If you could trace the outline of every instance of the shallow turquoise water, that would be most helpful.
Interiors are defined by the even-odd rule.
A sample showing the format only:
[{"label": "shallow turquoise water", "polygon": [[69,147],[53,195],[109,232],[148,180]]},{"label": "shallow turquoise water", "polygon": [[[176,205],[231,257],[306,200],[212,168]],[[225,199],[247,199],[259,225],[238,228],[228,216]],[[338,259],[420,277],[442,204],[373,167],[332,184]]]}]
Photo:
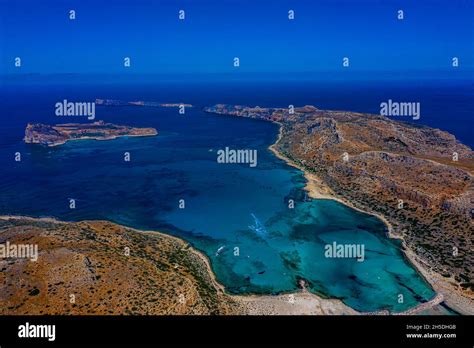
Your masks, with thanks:
[{"label": "shallow turquoise water", "polygon": [[[20,135],[3,144],[0,150],[0,159],[6,162],[15,150],[23,153],[23,162],[1,168],[0,199],[0,213],[54,216],[64,220],[105,219],[137,228],[160,230],[184,238],[207,254],[218,279],[232,293],[281,293],[295,290],[300,276],[309,282],[311,291],[330,297],[339,298],[356,310],[369,311],[384,309],[401,311],[431,298],[435,294],[402,256],[396,243],[384,237],[385,226],[377,219],[330,200],[305,200],[304,178],[301,172],[275,157],[267,148],[276,138],[276,125],[259,121],[206,114],[195,108],[180,118],[174,109],[122,108],[99,108],[100,118],[110,122],[157,127],[159,137],[141,138],[124,138],[106,142],[78,141],[50,149],[22,144],[21,138],[26,118],[2,131]],[[219,164],[216,160],[216,151],[227,146],[237,149],[258,149],[258,164],[256,168],[241,164]],[[325,258],[324,245],[334,243],[364,244],[365,260]],[[261,222],[265,231],[257,232],[248,227],[255,224],[254,215]],[[122,160],[124,151],[131,152],[132,160],[129,164]],[[77,209],[71,210],[68,205],[68,198],[76,198]],[[295,209],[288,209],[288,199],[296,200]],[[185,199],[185,209],[179,209],[179,199]],[[239,248],[239,256],[234,255],[235,247]],[[398,301],[400,293],[404,299],[402,304]],[[215,252],[222,247],[221,251],[217,257]]]}]

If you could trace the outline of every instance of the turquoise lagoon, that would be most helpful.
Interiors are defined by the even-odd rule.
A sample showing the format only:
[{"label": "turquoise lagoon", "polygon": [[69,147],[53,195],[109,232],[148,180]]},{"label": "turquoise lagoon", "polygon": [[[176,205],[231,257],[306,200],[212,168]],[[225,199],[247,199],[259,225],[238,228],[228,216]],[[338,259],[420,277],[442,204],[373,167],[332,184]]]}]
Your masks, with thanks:
[{"label": "turquoise lagoon", "polygon": [[[23,162],[1,167],[0,212],[4,214],[18,214],[36,216],[51,216],[70,221],[86,219],[103,219],[140,229],[159,230],[185,239],[208,256],[218,280],[233,294],[274,294],[296,291],[300,277],[308,281],[310,291],[325,296],[339,299],[356,310],[373,311],[384,309],[403,311],[433,297],[435,293],[403,256],[396,242],[385,237],[386,227],[379,219],[352,209],[335,201],[307,199],[303,189],[305,182],[303,173],[275,157],[267,147],[276,140],[277,129],[275,125],[260,121],[207,114],[197,107],[188,110],[185,116],[178,115],[176,109],[127,107],[97,107],[98,119],[121,124],[156,127],[160,133],[157,137],[123,138],[111,141],[78,141],[51,148],[24,144],[21,140],[26,122],[32,121],[31,115],[39,115],[33,121],[49,123],[59,122],[49,110],[50,103],[43,102],[22,110],[10,109],[13,120],[5,121],[1,133],[0,161],[11,164],[11,155],[18,150],[23,154]],[[227,146],[236,149],[258,149],[258,165],[254,168],[241,164],[218,164],[216,151]],[[365,244],[365,260],[325,258],[324,245],[334,243]],[[76,210],[69,209],[68,198],[76,199]],[[123,162],[123,152],[131,152],[131,162]],[[296,201],[294,209],[288,209],[288,199]],[[261,223],[262,229],[255,229],[256,219]],[[186,208],[180,209],[179,202],[183,198]],[[398,301],[400,293],[404,299],[403,304]]]}]

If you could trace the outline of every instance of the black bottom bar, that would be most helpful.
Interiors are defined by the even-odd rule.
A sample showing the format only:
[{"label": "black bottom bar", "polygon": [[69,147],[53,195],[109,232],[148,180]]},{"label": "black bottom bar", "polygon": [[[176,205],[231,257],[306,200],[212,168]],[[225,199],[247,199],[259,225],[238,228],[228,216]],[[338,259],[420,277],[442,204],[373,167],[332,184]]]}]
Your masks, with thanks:
[{"label": "black bottom bar", "polygon": [[[193,316],[185,317],[89,316],[79,317],[55,316],[2,316],[0,320],[0,344],[2,348],[20,344],[36,346],[66,344],[128,345],[133,346],[148,344],[163,346],[184,344],[188,346],[209,345],[248,345],[282,344],[294,347],[300,345],[313,344],[336,345],[340,344],[387,345],[411,344],[428,346],[445,345],[453,346],[464,345],[472,346],[474,340],[474,317],[448,316],[284,316],[197,317]],[[19,338],[19,327],[27,323],[30,330],[32,325],[55,325],[55,334],[54,341],[49,341],[47,337],[37,338]]]}]

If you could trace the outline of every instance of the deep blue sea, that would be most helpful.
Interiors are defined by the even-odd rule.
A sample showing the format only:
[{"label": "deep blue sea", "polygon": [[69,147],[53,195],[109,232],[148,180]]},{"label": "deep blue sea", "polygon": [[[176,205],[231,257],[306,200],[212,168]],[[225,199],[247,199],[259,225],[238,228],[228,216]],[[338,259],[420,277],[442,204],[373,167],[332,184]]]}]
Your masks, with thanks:
[{"label": "deep blue sea", "polygon": [[[276,125],[260,121],[202,113],[203,106],[221,103],[282,107],[311,104],[321,108],[378,113],[380,102],[389,100],[421,101],[421,118],[418,122],[450,131],[466,144],[472,145],[473,83],[422,83],[407,85],[400,83],[372,83],[356,84],[286,81],[256,82],[242,81],[224,82],[220,81],[177,83],[166,81],[86,81],[80,84],[39,78],[5,84],[1,87],[0,150],[0,214],[18,214],[36,216],[52,216],[63,220],[105,219],[136,228],[162,231],[186,239],[208,256],[218,279],[230,293],[279,293],[295,291],[300,276],[309,282],[311,291],[327,297],[338,298],[357,310],[370,311],[385,309],[401,311],[434,297],[434,292],[403,257],[396,242],[385,238],[385,225],[376,218],[356,211],[332,200],[307,200],[303,190],[305,180],[301,172],[275,157],[267,148],[275,141],[278,132]],[[22,140],[27,122],[58,123],[88,121],[80,118],[60,118],[54,115],[54,104],[65,99],[72,101],[93,101],[97,98],[191,103],[195,106],[181,116],[175,108],[121,107],[96,106],[96,119],[114,123],[157,128],[158,137],[122,138],[110,141],[78,141],[51,148],[25,144]],[[227,147],[237,149],[258,149],[258,165],[254,169],[244,164],[218,164],[215,151]],[[324,245],[334,243],[360,243],[365,245],[365,262],[358,262],[354,259],[332,259],[324,257]],[[262,223],[265,232],[258,233],[249,227],[255,224],[254,215]],[[13,162],[15,151],[22,154],[22,162]],[[123,152],[131,152],[131,162],[123,161]],[[69,198],[76,199],[76,209],[69,209]],[[288,199],[297,201],[294,209],[288,209]],[[180,199],[185,200],[185,209],[178,208]],[[240,255],[233,253],[237,246]],[[404,300],[399,302],[400,293]]]}]

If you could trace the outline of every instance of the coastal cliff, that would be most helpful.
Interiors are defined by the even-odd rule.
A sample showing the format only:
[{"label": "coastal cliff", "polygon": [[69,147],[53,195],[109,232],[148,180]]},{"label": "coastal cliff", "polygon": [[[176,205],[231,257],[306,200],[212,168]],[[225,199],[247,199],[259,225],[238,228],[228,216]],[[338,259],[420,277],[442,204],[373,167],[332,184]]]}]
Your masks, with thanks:
[{"label": "coastal cliff", "polygon": [[204,110],[211,113],[258,119],[275,122],[281,125],[280,138],[274,149],[285,158],[317,179],[312,185],[319,191],[325,193],[322,197],[338,199],[356,208],[383,217],[391,226],[390,236],[403,239],[405,247],[417,257],[421,263],[438,274],[455,289],[472,300],[474,296],[473,270],[474,266],[472,228],[474,193],[474,152],[468,147],[458,142],[454,136],[442,130],[395,121],[383,116],[349,112],[320,110],[313,106],[295,108],[294,113],[285,108],[266,108],[219,104]]},{"label": "coastal cliff", "polygon": [[154,136],[158,134],[156,129],[152,128],[138,128],[108,123],[102,121],[98,121],[93,123],[72,123],[52,125],[48,125],[37,123],[29,123],[25,130],[25,135],[24,139],[25,143],[46,145],[49,146],[55,146],[63,144],[71,140],[91,139],[98,140],[109,140],[124,136]]}]

